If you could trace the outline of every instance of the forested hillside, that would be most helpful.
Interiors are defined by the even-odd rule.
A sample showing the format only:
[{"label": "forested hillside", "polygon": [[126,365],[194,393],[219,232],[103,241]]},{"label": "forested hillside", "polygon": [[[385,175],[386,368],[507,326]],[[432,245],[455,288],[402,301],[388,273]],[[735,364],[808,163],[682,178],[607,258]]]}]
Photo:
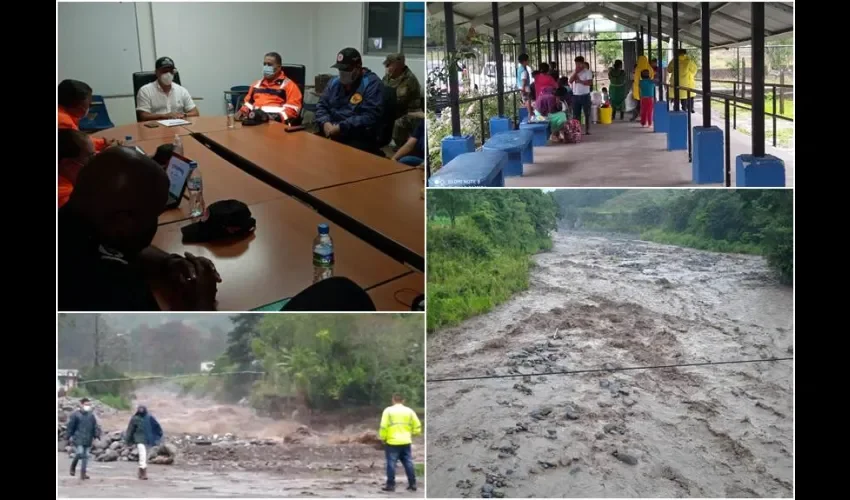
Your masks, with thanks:
[{"label": "forested hillside", "polygon": [[550,234],[557,226],[558,207],[551,194],[536,190],[428,190],[428,315],[428,330],[458,323],[467,318],[487,311],[519,291],[527,288],[532,254],[551,248],[552,242]]},{"label": "forested hillside", "polygon": [[643,239],[713,251],[747,253],[764,255],[783,282],[791,283],[793,279],[793,193],[789,190],[557,190],[554,195],[563,215],[562,225],[567,228],[580,228],[640,234]]}]

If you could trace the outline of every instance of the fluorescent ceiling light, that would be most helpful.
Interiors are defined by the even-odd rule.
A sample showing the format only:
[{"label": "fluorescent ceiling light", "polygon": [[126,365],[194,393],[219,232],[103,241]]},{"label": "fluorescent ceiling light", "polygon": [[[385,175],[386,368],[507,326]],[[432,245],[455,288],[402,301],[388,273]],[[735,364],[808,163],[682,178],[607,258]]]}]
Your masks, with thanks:
[{"label": "fluorescent ceiling light", "polygon": [[600,14],[596,13],[597,14],[591,14],[587,17],[590,19],[601,19],[604,17]]}]

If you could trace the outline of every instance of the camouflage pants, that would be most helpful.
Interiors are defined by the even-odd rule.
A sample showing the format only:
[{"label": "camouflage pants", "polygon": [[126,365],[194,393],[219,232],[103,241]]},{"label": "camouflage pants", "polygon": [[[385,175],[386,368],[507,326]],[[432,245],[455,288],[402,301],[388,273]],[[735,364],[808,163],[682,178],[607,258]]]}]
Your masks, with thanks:
[{"label": "camouflage pants", "polygon": [[404,115],[396,120],[393,127],[393,141],[396,149],[399,148],[406,143],[409,138],[416,128],[423,120],[422,118],[415,118],[408,115]]}]

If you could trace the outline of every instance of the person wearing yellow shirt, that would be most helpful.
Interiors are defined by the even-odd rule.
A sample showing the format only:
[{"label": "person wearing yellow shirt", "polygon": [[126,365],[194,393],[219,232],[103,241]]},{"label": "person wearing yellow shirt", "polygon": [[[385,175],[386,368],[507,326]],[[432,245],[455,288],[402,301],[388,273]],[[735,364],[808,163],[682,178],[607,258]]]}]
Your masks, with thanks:
[{"label": "person wearing yellow shirt", "polygon": [[393,394],[392,399],[392,406],[386,408],[383,412],[380,425],[379,436],[385,447],[387,481],[382,491],[390,492],[395,491],[395,466],[397,461],[401,461],[408,480],[407,491],[416,491],[416,480],[411,451],[412,437],[420,435],[422,431],[421,423],[414,410],[404,405],[404,398],[399,394]]}]

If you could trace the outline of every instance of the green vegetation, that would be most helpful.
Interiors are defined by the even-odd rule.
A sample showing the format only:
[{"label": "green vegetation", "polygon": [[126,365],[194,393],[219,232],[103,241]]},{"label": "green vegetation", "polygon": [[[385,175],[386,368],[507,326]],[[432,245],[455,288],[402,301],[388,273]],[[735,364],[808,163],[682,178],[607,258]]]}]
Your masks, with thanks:
[{"label": "green vegetation", "polygon": [[728,191],[708,190],[558,190],[554,196],[560,206],[566,226],[570,227],[640,234],[643,239],[712,251],[756,254],[763,255],[784,283],[793,283],[793,193],[789,190],[732,190]]},{"label": "green vegetation", "polygon": [[[130,408],[129,394],[132,389],[132,382],[114,379],[128,378],[127,376],[108,365],[97,365],[99,366],[83,368],[80,373],[83,384],[73,388],[68,392],[69,396],[74,398],[89,397],[95,399],[108,406],[125,411]],[[108,380],[110,381],[85,383],[88,380]]]},{"label": "green vegetation", "polygon": [[551,195],[538,190],[430,190],[428,194],[428,331],[456,324],[467,318],[488,311],[517,292],[527,288],[532,254],[552,248],[550,232],[556,229],[557,207]]},{"label": "green vegetation", "polygon": [[273,415],[301,407],[329,410],[358,407],[385,407],[394,393],[404,394],[407,405],[416,408],[424,405],[424,354],[422,334],[422,317],[418,315],[355,315],[339,314],[305,315],[261,315],[243,314],[232,317],[236,327],[230,332],[228,350],[217,360],[213,374],[247,370],[264,371],[264,376],[193,377],[185,380],[184,390],[211,392],[218,397],[232,401],[247,397],[253,406]]}]

